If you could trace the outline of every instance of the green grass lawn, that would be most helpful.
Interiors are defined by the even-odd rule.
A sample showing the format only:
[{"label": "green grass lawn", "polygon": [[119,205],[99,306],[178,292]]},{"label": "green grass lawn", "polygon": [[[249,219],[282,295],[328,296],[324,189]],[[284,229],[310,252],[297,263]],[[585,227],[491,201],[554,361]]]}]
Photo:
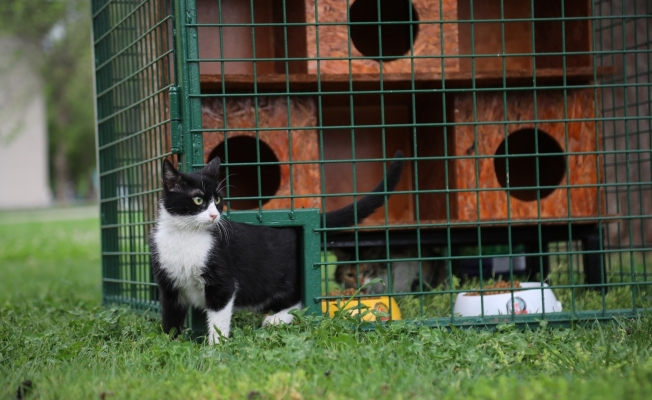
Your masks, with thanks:
[{"label": "green grass lawn", "polygon": [[599,325],[590,322],[570,329],[543,327],[526,331],[503,325],[496,331],[470,330],[442,330],[395,323],[366,333],[339,319],[302,318],[297,325],[263,330],[250,322],[259,320],[248,315],[239,315],[231,339],[221,345],[210,346],[182,340],[171,341],[162,333],[157,321],[138,316],[123,308],[101,308],[99,222],[86,210],[51,210],[46,212],[0,213],[0,398],[15,398],[20,382],[31,381],[32,389],[24,398],[45,399],[241,398],[258,399],[343,398],[546,399],[649,399],[652,393],[652,318],[644,317]]}]

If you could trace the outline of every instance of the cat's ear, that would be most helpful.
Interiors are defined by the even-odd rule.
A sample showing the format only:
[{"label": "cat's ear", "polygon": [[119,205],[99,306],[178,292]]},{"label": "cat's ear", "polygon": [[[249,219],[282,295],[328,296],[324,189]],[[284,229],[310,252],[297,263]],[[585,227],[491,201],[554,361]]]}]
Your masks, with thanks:
[{"label": "cat's ear", "polygon": [[350,261],[351,259],[355,258],[349,249],[339,248],[330,248],[329,251],[333,252],[337,258],[337,261]]},{"label": "cat's ear", "polygon": [[219,157],[215,157],[205,166],[205,170],[208,175],[211,176],[217,177],[219,173],[220,165],[221,165],[221,161]]},{"label": "cat's ear", "polygon": [[163,180],[165,187],[168,191],[177,191],[181,189],[181,176],[179,172],[175,169],[171,162],[165,159],[163,163]]}]

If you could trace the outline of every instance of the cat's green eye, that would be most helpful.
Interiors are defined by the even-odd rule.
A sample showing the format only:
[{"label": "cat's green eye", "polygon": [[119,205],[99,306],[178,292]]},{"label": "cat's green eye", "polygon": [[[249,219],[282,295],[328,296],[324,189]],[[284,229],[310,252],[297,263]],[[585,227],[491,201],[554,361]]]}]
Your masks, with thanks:
[{"label": "cat's green eye", "polygon": [[221,197],[216,197],[214,201],[215,205],[218,205],[221,201]]},{"label": "cat's green eye", "polygon": [[201,205],[203,203],[203,199],[200,197],[195,197],[192,199],[196,205]]}]

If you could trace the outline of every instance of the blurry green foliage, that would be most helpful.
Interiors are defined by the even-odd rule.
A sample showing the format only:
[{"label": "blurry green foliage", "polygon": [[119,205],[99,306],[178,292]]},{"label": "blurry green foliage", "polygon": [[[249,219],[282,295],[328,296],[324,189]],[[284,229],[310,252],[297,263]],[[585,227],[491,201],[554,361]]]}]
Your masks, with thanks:
[{"label": "blurry green foliage", "polygon": [[76,196],[90,196],[89,188],[95,166],[95,149],[91,35],[89,2],[85,0],[23,0],[0,2],[0,34],[19,39],[22,45],[31,50],[23,54],[29,54],[44,83],[47,106],[50,168],[52,184],[57,201],[64,202],[71,200],[71,187]]}]

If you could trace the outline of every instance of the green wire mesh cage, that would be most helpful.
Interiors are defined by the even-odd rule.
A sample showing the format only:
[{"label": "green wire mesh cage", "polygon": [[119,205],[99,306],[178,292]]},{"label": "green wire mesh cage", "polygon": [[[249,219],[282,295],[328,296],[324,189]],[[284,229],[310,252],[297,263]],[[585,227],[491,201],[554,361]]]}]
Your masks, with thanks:
[{"label": "green wire mesh cage", "polygon": [[[226,173],[228,218],[250,223],[294,226],[304,231],[303,299],[313,312],[328,315],[345,306],[367,320],[399,319],[437,325],[492,325],[507,321],[522,323],[543,320],[562,323],[635,315],[650,306],[652,223],[650,58],[652,5],[644,0],[550,0],[354,0],[92,0],[101,193],[103,297],[106,304],[126,304],[139,311],[158,311],[157,290],[150,274],[147,235],[156,218],[161,159],[169,157],[184,171],[196,170],[215,157],[221,157]],[[369,192],[385,173],[395,151],[403,151],[405,164],[401,181],[380,210],[355,227],[343,229],[321,228],[317,211],[334,210]]]}]

